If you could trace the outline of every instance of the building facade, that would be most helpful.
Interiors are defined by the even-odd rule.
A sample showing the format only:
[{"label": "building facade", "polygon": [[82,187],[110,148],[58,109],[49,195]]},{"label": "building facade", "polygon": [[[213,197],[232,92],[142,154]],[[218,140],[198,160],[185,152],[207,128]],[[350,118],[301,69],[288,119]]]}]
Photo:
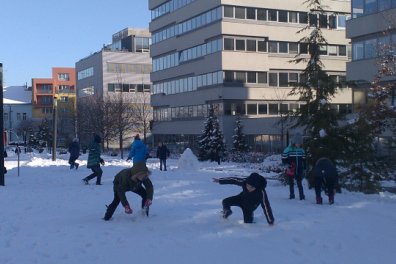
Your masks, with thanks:
[{"label": "building facade", "polygon": [[[379,58],[385,49],[395,54],[396,50],[396,0],[352,0],[352,19],[347,22],[346,32],[347,37],[351,39],[353,52],[352,61],[347,64],[347,77],[348,81],[355,82],[353,97],[354,97],[354,104],[357,108],[360,104],[364,104],[368,101],[367,94],[368,88],[378,72],[378,66]],[[396,107],[396,95],[393,91],[393,95],[389,103]],[[387,79],[388,83],[396,83],[396,75]]]},{"label": "building facade", "polygon": [[[112,43],[104,46],[101,50],[87,57],[80,60],[76,63],[77,81],[77,95],[79,103],[89,99],[93,97],[102,100],[110,99],[116,96],[122,96],[126,100],[138,104],[147,105],[151,117],[150,92],[151,88],[150,73],[152,69],[151,60],[149,53],[151,41],[151,35],[148,29],[127,28],[112,35]],[[128,137],[128,143],[130,143],[130,137],[137,131],[132,131]]]},{"label": "building facade", "polygon": [[341,111],[351,111],[352,92],[345,84],[346,63],[350,55],[350,46],[345,36],[345,22],[350,13],[350,1],[324,1],[328,14],[309,18],[304,0],[283,1],[257,0],[244,1],[226,0],[148,0],[152,16],[150,30],[152,37],[151,56],[154,64],[151,79],[153,85],[151,101],[154,113],[153,132],[155,139],[163,141],[169,144],[195,147],[210,105],[214,107],[227,143],[231,146],[236,116],[240,116],[249,145],[256,151],[271,152],[282,150],[281,136],[288,129],[279,124],[280,113],[298,108],[300,104],[295,97],[287,96],[292,88],[288,83],[298,81],[306,64],[298,64],[290,63],[298,53],[308,53],[306,45],[301,45],[297,42],[310,32],[296,33],[309,23],[319,23],[329,44],[322,47],[322,60],[326,70],[340,85],[338,94],[331,103]]}]

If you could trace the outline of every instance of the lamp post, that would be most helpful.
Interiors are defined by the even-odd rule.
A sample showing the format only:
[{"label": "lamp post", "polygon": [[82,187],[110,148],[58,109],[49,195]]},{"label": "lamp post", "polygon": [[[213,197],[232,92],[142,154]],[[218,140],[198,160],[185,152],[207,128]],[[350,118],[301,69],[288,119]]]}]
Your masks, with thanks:
[{"label": "lamp post", "polygon": [[56,152],[57,134],[57,95],[54,95],[53,99],[53,134],[52,159],[54,161],[56,161]]}]

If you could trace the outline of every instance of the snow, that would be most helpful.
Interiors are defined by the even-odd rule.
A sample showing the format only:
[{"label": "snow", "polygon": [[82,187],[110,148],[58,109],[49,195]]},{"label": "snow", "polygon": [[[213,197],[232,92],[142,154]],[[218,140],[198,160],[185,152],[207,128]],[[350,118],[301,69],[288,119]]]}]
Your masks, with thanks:
[{"label": "snow", "polygon": [[[168,171],[159,171],[159,159],[149,159],[147,165],[153,171],[151,178],[155,188],[153,204],[148,218],[141,215],[138,206],[140,199],[136,194],[128,192],[127,197],[134,211],[133,215],[126,215],[121,208],[117,209],[111,221],[106,222],[101,219],[105,212],[105,204],[110,203],[113,197],[112,183],[114,175],[122,169],[128,167],[131,163],[108,156],[103,156],[106,162],[103,168],[103,185],[83,185],[81,179],[92,172],[86,168],[86,154],[79,158],[79,170],[70,170],[67,163],[68,155],[58,155],[56,161],[52,161],[49,154],[21,154],[19,177],[17,156],[9,150],[5,163],[8,169],[5,179],[6,186],[0,186],[0,264],[37,263],[41,264],[88,263],[102,264],[115,263],[236,263],[302,263],[306,264],[329,263],[394,263],[396,256],[394,248],[396,241],[396,195],[385,193],[378,195],[367,195],[345,191],[335,196],[335,204],[315,205],[314,190],[308,190],[305,180],[306,201],[288,200],[288,188],[273,180],[268,180],[267,191],[275,218],[275,226],[268,225],[260,208],[256,210],[255,224],[243,224],[241,210],[233,208],[234,214],[226,221],[220,215],[222,198],[240,193],[241,187],[230,185],[219,185],[212,182],[212,177],[246,176],[253,172],[254,163],[250,166],[231,163],[199,162],[199,168],[192,168],[188,171],[179,169],[180,160],[168,159]],[[261,172],[265,177],[270,175]]]},{"label": "snow", "polygon": [[181,170],[191,170],[195,171],[199,169],[199,163],[197,158],[193,153],[190,148],[186,148],[184,152],[183,152],[181,156],[178,160],[178,169]]}]

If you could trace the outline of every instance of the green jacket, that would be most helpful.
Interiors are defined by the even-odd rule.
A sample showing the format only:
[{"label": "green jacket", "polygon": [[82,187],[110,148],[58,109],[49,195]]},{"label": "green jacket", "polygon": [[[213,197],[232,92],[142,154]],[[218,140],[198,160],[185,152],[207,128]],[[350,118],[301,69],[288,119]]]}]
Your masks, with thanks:
[{"label": "green jacket", "polygon": [[87,164],[87,168],[91,168],[95,166],[100,166],[101,156],[100,158],[101,152],[100,145],[96,142],[92,142],[92,143],[89,149],[88,159]]},{"label": "green jacket", "polygon": [[136,182],[131,179],[132,175],[133,175],[141,171],[148,170],[144,162],[138,162],[140,163],[135,163],[133,167],[131,168],[124,169],[117,174],[114,179],[113,184],[113,188],[115,193],[117,193],[122,205],[124,206],[129,204],[125,194],[128,191],[134,191],[138,189],[142,183],[146,189],[147,195],[147,199],[152,200],[154,192],[152,183],[150,179],[148,178],[141,182]]}]

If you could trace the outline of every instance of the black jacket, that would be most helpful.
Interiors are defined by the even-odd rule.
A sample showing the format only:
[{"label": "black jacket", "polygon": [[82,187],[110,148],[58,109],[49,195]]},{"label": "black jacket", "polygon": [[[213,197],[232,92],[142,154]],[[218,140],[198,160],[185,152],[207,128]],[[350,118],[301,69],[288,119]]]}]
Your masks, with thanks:
[{"label": "black jacket", "polygon": [[314,178],[321,180],[324,186],[330,184],[331,186],[335,186],[338,182],[338,173],[336,167],[331,161],[330,159],[326,158],[320,158],[316,163],[312,171]]},{"label": "black jacket", "polygon": [[74,157],[78,158],[80,154],[80,147],[78,142],[74,142],[74,141],[70,143],[68,150],[70,154],[71,157]]},{"label": "black jacket", "polygon": [[165,158],[169,157],[170,153],[167,147],[165,146],[167,145],[163,145],[160,147],[158,147],[157,152],[157,157],[160,159],[167,159]]}]

